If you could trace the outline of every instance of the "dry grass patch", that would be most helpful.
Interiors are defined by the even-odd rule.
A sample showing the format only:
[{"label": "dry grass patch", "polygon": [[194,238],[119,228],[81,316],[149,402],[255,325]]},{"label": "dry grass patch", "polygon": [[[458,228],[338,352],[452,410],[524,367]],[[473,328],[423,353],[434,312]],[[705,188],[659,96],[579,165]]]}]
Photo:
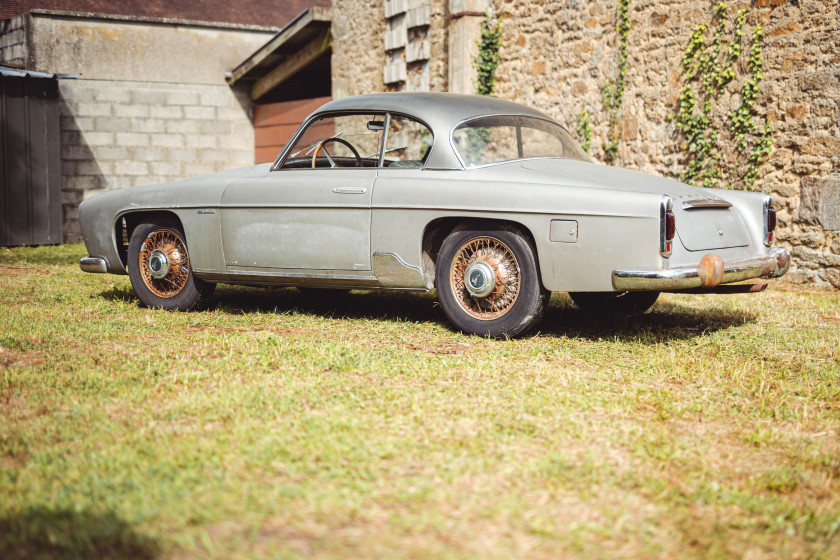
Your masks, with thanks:
[{"label": "dry grass patch", "polygon": [[488,340],[451,331],[432,295],[357,291],[337,298],[306,298],[294,289],[219,288],[210,309],[192,313],[169,313],[140,308],[125,277],[82,274],[76,266],[83,247],[0,249],[0,503],[0,557],[258,558],[665,558],[840,558],[840,293],[777,284],[764,294],[727,297],[664,295],[650,312],[632,321],[604,322],[578,311],[564,294],[554,294],[539,332],[515,341]]}]

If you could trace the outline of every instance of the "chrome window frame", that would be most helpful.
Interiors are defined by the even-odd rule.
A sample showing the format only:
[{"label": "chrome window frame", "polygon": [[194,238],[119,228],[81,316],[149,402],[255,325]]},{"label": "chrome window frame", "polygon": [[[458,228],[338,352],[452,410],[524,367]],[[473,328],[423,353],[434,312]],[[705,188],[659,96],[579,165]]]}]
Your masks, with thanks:
[{"label": "chrome window frame", "polygon": [[449,132],[449,146],[464,170],[477,169],[498,165],[508,164],[512,162],[535,160],[554,159],[571,159],[575,161],[581,161],[585,163],[594,163],[590,157],[590,161],[583,160],[561,156],[541,156],[517,158],[508,160],[497,161],[475,166],[468,166],[462,157],[454,142],[454,132],[462,125],[468,122],[479,119],[499,117],[514,117],[531,119],[543,121],[557,126],[563,130],[574,140],[574,138],[566,127],[553,120],[532,115],[515,114],[505,113],[497,113],[472,116],[456,122]]},{"label": "chrome window frame", "polygon": [[[382,145],[380,149],[380,159],[378,165],[378,169],[385,169],[384,162],[385,150],[387,146],[388,134],[390,131],[390,125],[392,116],[398,117],[413,121],[422,125],[429,131],[432,137],[432,141],[426,154],[425,160],[428,161],[429,157],[434,149],[436,136],[433,128],[424,121],[414,116],[405,113],[395,112],[386,112],[386,119]],[[423,165],[420,169],[426,169],[426,163],[424,160]]]},{"label": "chrome window frame", "polygon": [[[318,119],[331,117],[355,115],[364,115],[383,116],[384,126],[379,148],[379,159],[376,167],[341,167],[341,169],[382,169],[384,155],[391,115],[407,118],[423,125],[432,134],[432,142],[428,151],[429,155],[434,148],[436,136],[433,128],[424,121],[410,114],[390,111],[366,109],[362,110],[345,110],[321,112],[310,115],[290,138],[288,142],[279,153],[271,167],[270,172],[282,170],[289,153],[306,130]],[[322,170],[326,168],[293,168],[297,170],[308,169],[318,169]]]}]

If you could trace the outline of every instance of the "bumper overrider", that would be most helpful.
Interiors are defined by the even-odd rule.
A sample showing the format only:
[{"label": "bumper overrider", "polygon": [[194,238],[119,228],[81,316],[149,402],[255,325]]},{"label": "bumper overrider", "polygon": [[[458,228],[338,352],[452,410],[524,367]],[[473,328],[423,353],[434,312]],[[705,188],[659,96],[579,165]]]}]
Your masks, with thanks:
[{"label": "bumper overrider", "polygon": [[102,257],[92,257],[88,256],[80,259],[80,267],[82,271],[92,273],[108,273],[108,263],[106,259]]},{"label": "bumper overrider", "polygon": [[701,289],[712,289],[720,285],[758,278],[777,278],[783,276],[790,268],[790,254],[786,249],[777,247],[770,250],[769,255],[740,261],[724,262],[718,255],[708,254],[695,266],[654,269],[638,269],[614,270],[612,277],[614,288],[618,291],[671,291]]}]

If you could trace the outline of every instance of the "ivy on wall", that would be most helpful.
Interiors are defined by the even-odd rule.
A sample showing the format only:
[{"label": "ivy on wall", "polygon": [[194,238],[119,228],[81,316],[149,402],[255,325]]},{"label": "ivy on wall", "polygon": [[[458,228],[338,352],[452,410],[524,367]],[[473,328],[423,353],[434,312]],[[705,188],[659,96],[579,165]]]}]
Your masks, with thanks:
[{"label": "ivy on wall", "polygon": [[585,153],[589,153],[589,149],[592,141],[592,127],[590,123],[590,115],[585,107],[578,115],[578,128],[577,130],[581,146]]},{"label": "ivy on wall", "polygon": [[500,61],[501,36],[503,31],[501,18],[496,19],[489,10],[481,24],[481,33],[478,53],[474,62],[477,70],[476,89],[476,95],[492,95],[495,88],[495,73]]},{"label": "ivy on wall", "polygon": [[[707,187],[737,187],[753,189],[759,169],[772,150],[771,134],[773,128],[766,119],[762,125],[757,124],[756,102],[758,97],[763,65],[761,45],[763,30],[759,24],[753,27],[746,64],[741,63],[746,8],[739,10],[731,23],[727,17],[728,3],[721,2],[714,6],[713,30],[704,24],[695,25],[681,60],[683,82],[674,119],[681,138],[680,149],[686,156],[685,169],[680,178],[690,184]],[[738,105],[734,110],[723,112],[721,99],[741,69],[744,76],[737,95]]]},{"label": "ivy on wall", "polygon": [[612,165],[617,157],[620,140],[622,132],[622,127],[619,120],[619,110],[623,101],[626,84],[627,63],[629,54],[628,47],[628,38],[631,25],[629,18],[629,10],[630,0],[618,0],[616,8],[616,32],[618,40],[617,61],[618,70],[616,78],[610,78],[601,88],[603,106],[608,118],[606,141],[603,145],[605,163]]}]

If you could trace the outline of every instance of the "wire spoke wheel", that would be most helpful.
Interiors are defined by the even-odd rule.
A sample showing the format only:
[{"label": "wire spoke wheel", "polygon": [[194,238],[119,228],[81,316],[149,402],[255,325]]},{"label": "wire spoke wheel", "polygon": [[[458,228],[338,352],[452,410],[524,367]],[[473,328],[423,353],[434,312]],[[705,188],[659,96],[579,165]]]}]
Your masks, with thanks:
[{"label": "wire spoke wheel", "polygon": [[470,316],[482,320],[495,320],[505,315],[514,305],[520,293],[520,267],[515,255],[507,245],[498,239],[488,236],[472,238],[457,250],[450,269],[450,282],[453,294],[459,306]]},{"label": "wire spoke wheel", "polygon": [[168,299],[177,296],[187,285],[190,273],[190,265],[187,250],[181,238],[173,231],[166,229],[157,229],[148,234],[140,248],[138,255],[138,268],[144,284],[155,296]]},{"label": "wire spoke wheel", "polygon": [[468,223],[457,227],[443,240],[436,262],[435,284],[443,311],[454,325],[466,333],[497,338],[509,338],[521,335],[536,325],[543,313],[545,299],[533,246],[529,241],[527,232],[513,225],[493,223]]},{"label": "wire spoke wheel", "polygon": [[208,303],[215,287],[215,283],[209,283],[195,276],[192,270],[185,236],[182,230],[167,221],[163,223],[140,223],[133,230],[130,236],[128,251],[128,271],[132,286],[142,304],[148,307],[169,310],[187,311]]}]

